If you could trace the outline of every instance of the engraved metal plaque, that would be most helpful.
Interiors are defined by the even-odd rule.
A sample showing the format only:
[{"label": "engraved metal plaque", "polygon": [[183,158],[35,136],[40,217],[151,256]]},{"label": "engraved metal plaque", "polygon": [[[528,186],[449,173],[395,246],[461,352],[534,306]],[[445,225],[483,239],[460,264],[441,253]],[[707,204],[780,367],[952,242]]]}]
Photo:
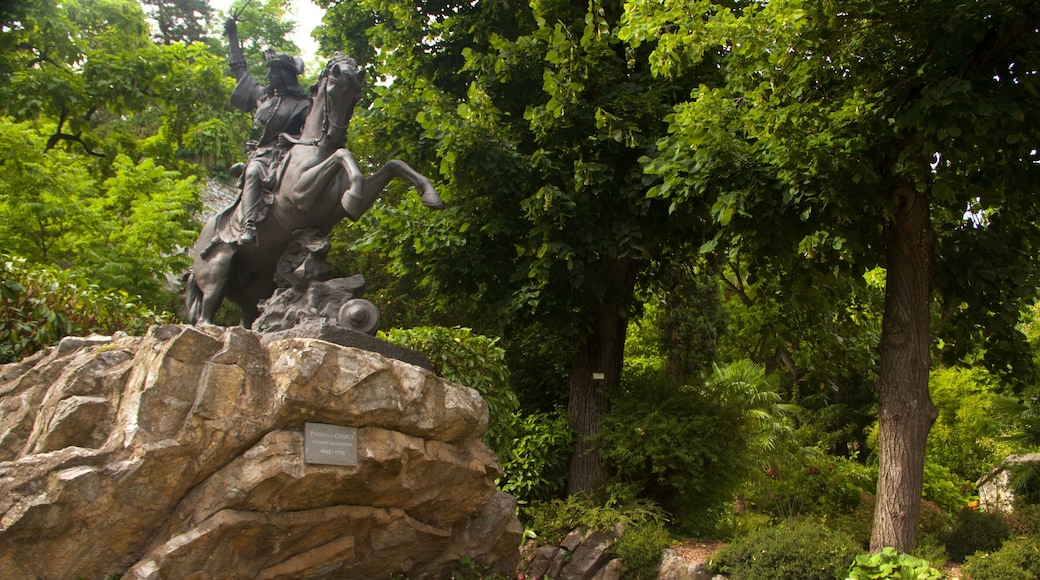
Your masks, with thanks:
[{"label": "engraved metal plaque", "polygon": [[357,428],[335,425],[306,422],[305,426],[304,439],[304,463],[352,466],[357,466]]}]

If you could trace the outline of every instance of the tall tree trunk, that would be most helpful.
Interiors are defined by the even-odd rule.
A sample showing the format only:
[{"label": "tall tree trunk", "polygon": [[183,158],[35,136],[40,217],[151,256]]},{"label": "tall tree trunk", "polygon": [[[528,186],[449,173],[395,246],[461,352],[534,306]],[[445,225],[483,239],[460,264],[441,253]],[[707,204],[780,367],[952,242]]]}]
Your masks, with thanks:
[{"label": "tall tree trunk", "polygon": [[568,470],[567,494],[593,490],[604,478],[604,469],[595,442],[601,419],[609,408],[606,390],[619,384],[628,320],[626,303],[632,296],[638,268],[631,258],[603,259],[603,272],[609,288],[605,303],[586,308],[588,326],[585,338],[577,350],[572,363],[568,412],[570,426],[574,433],[574,442]]},{"label": "tall tree trunk", "polygon": [[887,273],[886,295],[882,326],[880,371],[876,385],[879,401],[879,473],[876,505],[870,547],[876,553],[886,546],[892,546],[904,552],[911,552],[915,546],[923,485],[923,475],[927,435],[937,415],[928,391],[929,355],[929,308],[934,234],[931,227],[927,196],[915,191],[911,185],[903,183],[895,187],[896,214],[886,225]]}]

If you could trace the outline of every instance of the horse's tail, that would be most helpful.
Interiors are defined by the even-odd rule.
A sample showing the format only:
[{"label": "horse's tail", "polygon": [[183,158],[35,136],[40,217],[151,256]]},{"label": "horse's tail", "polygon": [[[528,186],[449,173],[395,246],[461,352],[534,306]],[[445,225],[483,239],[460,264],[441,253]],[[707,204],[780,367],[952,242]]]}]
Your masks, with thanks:
[{"label": "horse's tail", "polygon": [[203,302],[203,293],[195,278],[194,273],[189,271],[185,285],[186,290],[185,301],[186,311],[190,324],[195,325],[199,321],[202,316]]}]

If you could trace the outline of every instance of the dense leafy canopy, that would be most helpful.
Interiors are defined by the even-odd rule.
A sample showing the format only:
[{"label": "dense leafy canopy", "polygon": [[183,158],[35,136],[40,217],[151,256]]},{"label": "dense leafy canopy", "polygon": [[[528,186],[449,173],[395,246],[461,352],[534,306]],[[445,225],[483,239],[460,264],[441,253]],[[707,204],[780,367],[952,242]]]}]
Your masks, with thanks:
[{"label": "dense leafy canopy", "polygon": [[[899,533],[883,528],[890,514],[916,515],[925,436],[933,418],[927,391],[929,333],[927,299],[930,288],[938,289],[948,329],[949,355],[976,353],[997,372],[1028,378],[1029,359],[1016,326],[1021,299],[1034,293],[1038,241],[1036,228],[1040,95],[1037,90],[1040,12],[1032,2],[914,3],[789,1],[739,4],[629,1],[622,36],[637,46],[651,44],[654,71],[669,78],[683,78],[693,64],[716,60],[721,52],[722,82],[702,84],[670,118],[670,137],[658,143],[658,155],[646,159],[648,170],[665,178],[651,195],[710,205],[719,232],[704,250],[735,247],[758,268],[844,270],[857,275],[882,264],[889,270],[878,386],[881,406],[882,478],[893,486],[882,491],[873,545],[911,549],[915,532],[904,516]],[[902,465],[886,464],[886,448],[912,447]],[[919,414],[902,415],[895,408],[911,404]],[[933,269],[933,245],[939,258]]]},{"label": "dense leafy canopy", "polygon": [[948,4],[789,2],[752,3],[740,9],[704,2],[629,2],[624,37],[637,45],[652,43],[654,71],[670,77],[683,77],[690,65],[724,52],[725,83],[701,85],[671,117],[671,136],[659,144],[659,154],[647,160],[649,170],[666,178],[651,194],[710,204],[715,221],[723,227],[711,244],[736,244],[752,266],[797,268],[787,273],[795,280],[814,280],[807,267],[839,267],[856,275],[885,262],[882,227],[893,210],[890,182],[902,179],[927,197],[938,238],[936,285],[948,325],[942,325],[952,361],[976,351],[1000,373],[1028,363],[1022,356],[1007,356],[1022,341],[1014,329],[1018,302],[1036,287],[1035,264],[1037,245],[1035,186],[1040,165],[1037,149],[1037,11],[1033,3],[983,2]]}]

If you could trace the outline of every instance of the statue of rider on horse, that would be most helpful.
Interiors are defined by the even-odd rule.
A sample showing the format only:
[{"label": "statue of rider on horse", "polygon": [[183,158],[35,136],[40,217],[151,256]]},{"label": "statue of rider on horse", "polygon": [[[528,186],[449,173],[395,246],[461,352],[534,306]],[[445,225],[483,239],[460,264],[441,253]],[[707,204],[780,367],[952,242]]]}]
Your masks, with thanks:
[{"label": "statue of rider on horse", "polygon": [[445,206],[428,179],[400,160],[392,160],[370,176],[363,175],[352,154],[345,147],[347,128],[364,84],[364,74],[353,59],[337,52],[328,63],[308,97],[299,87],[298,76],[302,71],[301,59],[268,51],[265,56],[269,71],[267,87],[263,87],[248,73],[237,35],[237,26],[233,17],[224,26],[230,43],[229,66],[238,83],[231,97],[232,105],[252,112],[258,135],[249,145],[249,158],[240,175],[241,193],[235,203],[207,221],[190,252],[193,262],[186,284],[186,308],[191,324],[210,324],[224,297],[233,300],[242,308],[242,326],[249,328],[260,313],[258,304],[272,295],[277,287],[277,267],[287,247],[302,236],[326,235],[345,217],[355,222],[371,207],[392,178],[401,178],[411,182],[429,209],[440,210]]},{"label": "statue of rider on horse", "polygon": [[298,137],[301,132],[311,105],[311,100],[299,85],[298,75],[303,74],[303,62],[301,58],[269,51],[264,54],[268,69],[267,86],[262,86],[249,72],[237,34],[237,21],[232,17],[226,21],[224,30],[229,42],[229,68],[238,83],[231,96],[231,104],[244,111],[253,113],[254,129],[258,135],[247,143],[248,160],[240,175],[241,196],[229,210],[235,215],[229,222],[230,232],[221,232],[227,237],[226,241],[243,245],[256,244],[256,222],[261,220],[267,205],[264,194],[273,194],[277,186],[277,171],[290,144],[283,135]]}]

